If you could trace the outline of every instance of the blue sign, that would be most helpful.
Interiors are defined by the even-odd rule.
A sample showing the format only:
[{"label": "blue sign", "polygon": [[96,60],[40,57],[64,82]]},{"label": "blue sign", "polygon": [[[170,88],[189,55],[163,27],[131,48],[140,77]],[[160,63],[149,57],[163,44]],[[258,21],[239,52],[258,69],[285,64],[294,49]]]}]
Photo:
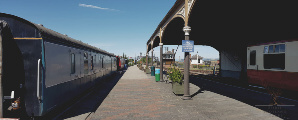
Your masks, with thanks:
[{"label": "blue sign", "polygon": [[182,52],[194,52],[194,41],[192,40],[182,40]]}]

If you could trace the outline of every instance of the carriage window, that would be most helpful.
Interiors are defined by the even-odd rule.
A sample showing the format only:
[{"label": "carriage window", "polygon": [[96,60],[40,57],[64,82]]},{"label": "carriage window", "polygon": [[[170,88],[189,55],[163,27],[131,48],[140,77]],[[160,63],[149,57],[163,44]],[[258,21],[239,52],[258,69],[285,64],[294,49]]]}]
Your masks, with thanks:
[{"label": "carriage window", "polygon": [[104,67],[103,63],[104,59],[102,56],[102,69]]},{"label": "carriage window", "polygon": [[274,47],[275,46],[271,45],[269,47],[269,53],[273,53],[274,51]]},{"label": "carriage window", "polygon": [[84,53],[84,74],[88,74],[88,54],[86,53]]},{"label": "carriage window", "polygon": [[[269,53],[274,53],[272,54],[268,54],[264,53],[264,68],[267,69],[271,69],[284,70],[285,68],[285,44],[281,44],[277,45],[270,45],[269,48]],[[270,50],[272,47],[272,52],[270,52]]]},{"label": "carriage window", "polygon": [[267,69],[273,69],[284,70],[285,68],[285,54],[283,53],[281,54],[264,54],[264,68]]},{"label": "carriage window", "polygon": [[100,55],[98,55],[98,65],[102,64],[100,63],[101,61],[102,60]]},{"label": "carriage window", "polygon": [[71,74],[74,74],[75,72],[75,54],[73,52],[71,55]]},{"label": "carriage window", "polygon": [[269,46],[264,46],[264,53],[268,53],[268,49],[269,51],[268,47]]},{"label": "carriage window", "polygon": [[94,67],[95,65],[96,67],[97,63],[96,59],[97,61],[96,56],[96,54],[94,57],[94,64],[96,64],[92,66]]},{"label": "carriage window", "polygon": [[256,65],[256,50],[254,50],[250,52],[250,65]]},{"label": "carriage window", "polygon": [[279,47],[279,52],[285,52],[285,44],[280,44]]},{"label": "carriage window", "polygon": [[118,59],[114,58],[114,67],[116,67],[117,60]]},{"label": "carriage window", "polygon": [[91,56],[91,70],[95,69],[94,68],[93,56]]},{"label": "carriage window", "polygon": [[275,47],[274,52],[275,53],[279,53],[279,45],[274,45],[274,49]]}]

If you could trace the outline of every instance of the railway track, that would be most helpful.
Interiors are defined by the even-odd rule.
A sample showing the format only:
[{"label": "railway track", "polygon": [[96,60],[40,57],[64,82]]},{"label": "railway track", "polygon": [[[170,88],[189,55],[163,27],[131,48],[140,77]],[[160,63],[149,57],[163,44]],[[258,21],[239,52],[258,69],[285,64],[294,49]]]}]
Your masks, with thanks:
[{"label": "railway track", "polygon": [[[235,86],[247,89],[258,92],[267,93],[268,93],[268,91],[265,87],[256,85],[252,85],[245,82],[234,79],[221,78],[216,76],[210,75],[205,75],[199,74],[201,75],[191,75],[191,77],[195,77],[195,78],[208,80],[213,81],[217,83],[221,83],[226,85]],[[280,89],[282,90],[282,93],[280,97],[282,97],[286,99],[290,99],[298,101],[298,95],[297,97],[298,92],[294,91],[284,90]]]},{"label": "railway track", "polygon": [[279,96],[277,100],[279,104],[275,105],[273,105],[273,103],[271,95],[266,92],[265,88],[250,85],[243,86],[243,84],[230,84],[222,82],[215,80],[208,79],[208,77],[191,76],[190,78],[190,82],[198,86],[204,90],[206,90],[220,94],[240,101],[250,105],[258,108],[262,110],[270,113],[283,119],[295,119],[298,117],[297,112],[298,114],[298,100],[293,98],[289,98],[285,96]]}]

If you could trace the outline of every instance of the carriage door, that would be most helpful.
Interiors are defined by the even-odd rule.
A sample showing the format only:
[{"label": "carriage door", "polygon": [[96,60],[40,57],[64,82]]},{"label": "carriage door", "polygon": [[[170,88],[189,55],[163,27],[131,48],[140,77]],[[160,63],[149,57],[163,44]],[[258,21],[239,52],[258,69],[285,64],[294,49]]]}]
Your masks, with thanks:
[{"label": "carriage door", "polygon": [[249,54],[248,52],[248,67],[249,69],[258,70],[259,68],[258,69],[259,66],[257,64],[256,57],[257,53],[256,50],[248,50]]},{"label": "carriage door", "polygon": [[22,102],[25,94],[21,93],[24,91],[22,86],[24,85],[25,79],[24,67],[22,55],[21,51],[13,37],[11,30],[8,26],[5,21],[0,21],[0,74],[0,118],[3,117],[7,117],[6,115],[10,112],[8,109],[11,104],[11,100],[15,100],[19,98]]},{"label": "carriage door", "polygon": [[247,81],[252,81],[253,79],[253,81],[259,78],[259,70],[261,66],[260,65],[258,61],[258,53],[260,53],[260,51],[258,51],[257,46],[252,46],[254,47],[248,47],[247,50],[247,75],[249,80]]}]

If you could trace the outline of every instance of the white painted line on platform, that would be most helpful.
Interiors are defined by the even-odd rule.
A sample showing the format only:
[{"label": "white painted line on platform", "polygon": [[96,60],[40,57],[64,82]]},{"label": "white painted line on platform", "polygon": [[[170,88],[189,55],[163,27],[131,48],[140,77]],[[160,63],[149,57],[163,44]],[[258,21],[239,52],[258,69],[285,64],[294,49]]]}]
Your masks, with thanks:
[{"label": "white painted line on platform", "polygon": [[251,87],[263,89],[266,89],[264,87],[256,86],[252,85],[248,85]]},{"label": "white painted line on platform", "polygon": [[[278,107],[295,107],[295,105],[275,105]],[[267,106],[271,107],[272,106],[276,106],[274,105],[254,105],[257,106]]]}]

